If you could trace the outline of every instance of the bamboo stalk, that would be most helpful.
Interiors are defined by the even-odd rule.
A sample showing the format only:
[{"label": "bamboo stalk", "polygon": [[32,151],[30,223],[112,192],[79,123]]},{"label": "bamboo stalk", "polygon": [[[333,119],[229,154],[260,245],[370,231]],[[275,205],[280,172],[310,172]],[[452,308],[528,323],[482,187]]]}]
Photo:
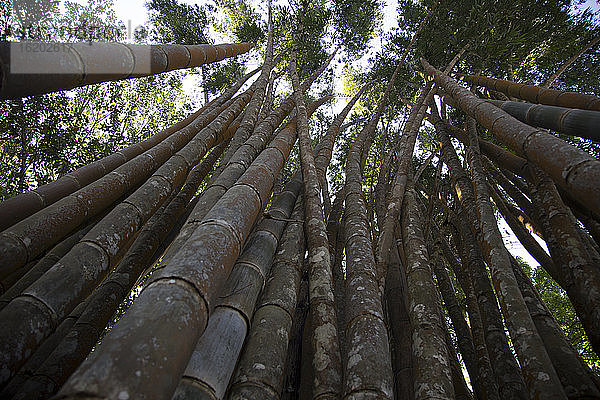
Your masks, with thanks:
[{"label": "bamboo stalk", "polygon": [[[253,45],[249,43],[210,45],[206,44],[200,45],[137,45],[121,43],[86,43],[3,42],[0,46],[0,59],[2,74],[2,85],[0,89],[0,99],[12,99],[70,89],[97,83],[147,76],[179,69],[196,67],[239,55],[249,51]],[[40,48],[51,48],[55,51],[39,51]]]},{"label": "bamboo stalk", "polygon": [[500,108],[520,121],[532,126],[544,128],[569,135],[582,137],[591,139],[596,141],[600,141],[600,111],[594,111],[527,103],[509,101],[489,100],[487,101]]},{"label": "bamboo stalk", "polygon": [[428,256],[425,241],[422,235],[421,216],[415,197],[414,191],[411,187],[404,195],[404,206],[402,210],[402,237],[407,260],[406,269],[407,288],[409,305],[408,310],[411,322],[413,342],[412,347],[415,366],[415,399],[454,399],[454,394],[450,365],[444,334],[444,323],[442,319],[440,295],[433,281],[431,266]]},{"label": "bamboo stalk", "polygon": [[[46,273],[19,296],[12,300],[0,313],[0,318],[7,322],[0,327],[0,361],[10,373],[14,373],[43,338],[49,335],[57,324],[105,278],[108,273],[123,255],[131,240],[143,225],[155,212],[172,192],[181,186],[190,168],[198,163],[209,148],[216,142],[228,139],[222,137],[225,130],[246,104],[251,96],[248,92],[236,99],[232,105],[192,139],[179,151],[167,160],[138,190],[117,206],[59,261]],[[2,381],[6,380],[11,375],[7,374]]]},{"label": "bamboo stalk", "polygon": [[[290,123],[255,160],[233,187],[222,196],[184,245],[169,261],[166,266],[154,272],[149,281],[128,313],[119,321],[94,352],[69,379],[59,393],[65,397],[77,397],[77,393],[94,393],[98,396],[116,397],[122,392],[148,396],[150,398],[167,398],[172,395],[191,355],[198,339],[206,327],[210,311],[218,303],[217,296],[232,268],[261,209],[265,206],[275,178],[288,156],[295,139],[295,123]],[[107,368],[105,361],[117,357],[121,360]],[[149,366],[145,361],[147,356],[154,361]],[[165,369],[171,370],[172,374],[163,374]]]},{"label": "bamboo stalk", "polygon": [[191,124],[200,116],[220,107],[234,95],[246,81],[260,70],[256,69],[241,78],[230,88],[224,91],[222,95],[208,103],[181,121],[161,131],[138,143],[129,146],[99,160],[93,162],[65,175],[57,180],[41,186],[29,192],[17,195],[0,203],[0,231],[4,230],[63,198],[101,178],[123,164],[154,147],[168,137]]},{"label": "bamboo stalk", "polygon": [[[246,342],[229,389],[228,400],[249,399],[278,399],[283,388],[288,342],[291,338],[294,311],[299,300],[300,283],[304,256],[304,241],[303,224],[299,222],[290,222],[285,227],[270,274],[257,306]],[[298,221],[303,220],[303,206],[301,198],[298,198],[291,216],[291,220]]]},{"label": "bamboo stalk", "polygon": [[301,179],[294,179],[286,185],[285,189],[273,202],[268,214],[273,218],[264,218],[251,235],[245,248],[234,266],[220,295],[221,301],[216,307],[205,331],[196,346],[173,398],[178,399],[205,397],[223,398],[249,330],[256,302],[269,274],[277,248],[286,225],[285,219],[289,219],[298,195],[302,187]]},{"label": "bamboo stalk", "polygon": [[570,108],[575,108],[587,110],[600,111],[600,97],[572,92],[555,90],[532,85],[522,84],[510,81],[481,76],[476,75],[456,74],[460,79],[472,84],[482,86],[506,94],[507,96],[514,97],[533,103]]},{"label": "bamboo stalk", "polygon": [[[469,91],[430,65],[423,58],[422,63],[429,75],[433,75],[436,82],[452,95],[457,104],[470,116],[476,119],[499,139],[517,153],[536,164],[552,177],[554,181],[578,198],[586,208],[600,216],[600,160],[554,136],[522,123],[498,108],[476,97]],[[598,105],[600,109],[600,98]]]}]

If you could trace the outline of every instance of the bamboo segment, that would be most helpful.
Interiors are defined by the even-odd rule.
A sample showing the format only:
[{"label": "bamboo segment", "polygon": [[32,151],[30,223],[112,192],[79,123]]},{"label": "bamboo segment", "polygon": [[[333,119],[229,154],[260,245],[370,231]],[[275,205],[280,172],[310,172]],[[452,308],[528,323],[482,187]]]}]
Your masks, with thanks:
[{"label": "bamboo segment", "polygon": [[342,368],[337,329],[337,320],[333,292],[333,281],[331,269],[331,260],[326,230],[324,211],[320,196],[321,191],[309,132],[307,112],[300,86],[296,63],[296,51],[293,50],[290,65],[290,75],[294,92],[298,124],[298,138],[302,173],[304,185],[305,229],[308,251],[309,291],[311,322],[311,341],[313,357],[312,362],[313,369],[312,396],[316,399],[337,399],[341,396]]},{"label": "bamboo segment", "polygon": [[183,120],[153,135],[141,142],[129,146],[124,149],[82,167],[54,181],[28,192],[15,196],[0,203],[0,232],[66,196],[94,182],[123,164],[153,147],[171,135],[191,124],[202,114],[209,113],[212,109],[219,108],[235,94],[245,82],[260,69],[256,69],[243,77],[234,85],[217,98],[213,100]]},{"label": "bamboo segment", "polygon": [[274,201],[269,211],[269,217],[262,220],[250,237],[244,250],[236,262],[220,296],[221,300],[215,309],[206,329],[197,344],[173,398],[178,399],[196,398],[200,397],[222,399],[226,390],[248,332],[256,302],[271,268],[280,238],[286,226],[285,220],[290,218],[295,203],[302,186],[301,179],[293,179],[286,188]]},{"label": "bamboo segment", "polygon": [[[85,221],[101,212],[125,193],[150,177],[155,170],[187,145],[190,151],[194,145],[208,140],[207,144],[217,138],[204,137],[210,130],[203,130],[233,104],[247,101],[248,92],[233,100],[229,100],[220,107],[200,116],[191,124],[168,137],[156,146],[141,154],[89,185],[77,191],[13,226],[0,234],[0,276],[9,274],[40,254]],[[184,157],[176,156],[170,163],[189,165]]]},{"label": "bamboo segment", "polygon": [[559,138],[526,125],[494,106],[476,97],[469,91],[430,65],[423,58],[422,62],[428,74],[434,76],[435,81],[447,91],[467,114],[472,117],[518,154],[522,154],[529,160],[536,164],[552,177],[554,181],[578,198],[588,209],[600,216],[600,161],[583,151],[568,144]]},{"label": "bamboo segment", "polygon": [[490,283],[485,265],[482,258],[481,251],[477,245],[478,237],[472,232],[480,232],[477,228],[479,220],[476,211],[475,196],[471,181],[464,170],[446,131],[446,126],[442,123],[432,103],[432,114],[438,138],[442,146],[441,151],[442,157],[450,172],[451,183],[461,204],[458,225],[468,258],[462,261],[468,264],[469,273],[473,276],[473,288],[480,306],[485,330],[485,341],[488,349],[491,362],[498,383],[500,397],[523,399],[527,398],[524,382],[517,364],[508,345],[508,341],[502,326],[502,320],[493,290]]},{"label": "bamboo segment", "polygon": [[561,107],[582,109],[587,110],[600,111],[600,98],[595,96],[582,94],[574,92],[561,91],[532,85],[522,84],[505,80],[498,79],[475,75],[457,74],[460,79],[475,85],[484,86],[489,89],[498,91],[512,97],[516,97],[532,103]]},{"label": "bamboo segment", "polygon": [[[122,256],[130,241],[142,226],[154,213],[175,189],[181,186],[190,168],[198,163],[209,148],[214,144],[227,139],[223,137],[224,131],[247,103],[251,93],[247,92],[236,99],[231,106],[200,132],[184,147],[170,158],[134,193],[116,207],[58,262],[45,274],[19,296],[11,301],[0,313],[0,318],[7,322],[0,327],[0,364],[5,365],[7,372],[14,373],[43,338],[51,333],[55,325],[59,322],[100,283]],[[6,380],[11,375],[7,374],[2,381]]]},{"label": "bamboo segment", "polygon": [[595,383],[593,373],[574,348],[553,316],[544,303],[532,282],[513,258],[511,262],[517,281],[535,325],[543,340],[553,364],[558,374],[564,389],[569,399],[600,398],[600,392]]},{"label": "bamboo segment", "polygon": [[412,327],[413,347],[413,355],[415,362],[415,399],[454,399],[454,393],[450,366],[444,334],[444,324],[441,313],[441,299],[433,281],[431,268],[420,224],[421,218],[414,194],[414,190],[410,189],[404,194],[405,204],[402,210],[402,234],[405,254],[407,258],[406,273],[409,304],[408,309]]},{"label": "bamboo segment", "polygon": [[81,363],[98,340],[104,328],[119,306],[143,273],[152,265],[152,258],[156,249],[181,214],[185,211],[185,207],[226,146],[227,140],[219,145],[199,164],[193,168],[181,190],[151,218],[141,231],[123,259],[115,269],[86,301],[86,305],[72,329],[64,333],[63,339],[57,342],[52,352],[45,360],[44,364],[38,364],[32,375],[23,385],[18,398],[28,399],[35,398],[43,399],[52,396]]},{"label": "bamboo segment", "polygon": [[[103,397],[118,397],[120,393],[155,399],[169,398],[174,392],[199,337],[207,325],[209,312],[216,305],[219,291],[230,272],[255,220],[266,203],[275,178],[288,156],[295,139],[295,123],[290,123],[257,158],[231,189],[226,192],[213,207],[177,254],[170,259],[165,267],[154,273],[130,310],[113,328],[94,352],[69,379],[59,393],[65,398],[76,398],[81,393]],[[116,363],[105,361],[119,359]],[[162,373],[168,369],[170,374]]]},{"label": "bamboo segment", "polygon": [[[0,99],[12,99],[70,89],[97,83],[147,76],[184,68],[190,68],[212,63],[247,52],[252,48],[252,44],[247,43],[212,45],[137,45],[121,43],[86,43],[3,42],[0,46],[0,59],[2,74],[2,85],[0,89]],[[41,50],[50,48],[54,51]]]},{"label": "bamboo segment", "polygon": [[548,129],[569,135],[582,137],[600,141],[600,111],[593,111],[543,105],[520,102],[492,100],[487,101],[500,108],[520,121],[529,125]]},{"label": "bamboo segment", "polygon": [[483,171],[483,166],[478,145],[476,122],[472,119],[468,119],[470,138],[470,161],[475,197],[479,219],[479,228],[482,232],[480,245],[483,249],[497,296],[505,317],[505,321],[507,326],[520,363],[524,379],[531,398],[558,399],[565,399],[566,397],[557,374],[553,367],[549,356],[532,320],[519,288],[510,263],[510,254],[504,245],[490,201],[490,196]]},{"label": "bamboo segment", "polygon": [[299,197],[291,215],[292,222],[287,223],[279,245],[271,271],[253,317],[247,341],[230,385],[228,399],[233,400],[251,399],[278,400],[283,386],[284,370],[294,311],[298,298],[304,254],[304,239],[303,226],[301,222],[303,214],[303,201]]}]

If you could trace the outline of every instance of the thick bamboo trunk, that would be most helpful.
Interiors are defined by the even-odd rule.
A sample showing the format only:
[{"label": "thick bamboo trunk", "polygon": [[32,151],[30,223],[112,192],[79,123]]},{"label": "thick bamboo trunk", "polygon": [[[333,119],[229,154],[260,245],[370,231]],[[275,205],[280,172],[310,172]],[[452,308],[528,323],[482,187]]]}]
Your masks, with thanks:
[{"label": "thick bamboo trunk", "polygon": [[474,75],[457,74],[460,79],[472,84],[486,87],[491,90],[495,90],[504,94],[524,100],[533,103],[570,108],[586,109],[587,110],[600,111],[600,98],[595,96],[582,94],[574,92],[561,91],[532,85],[522,84],[510,81]]},{"label": "thick bamboo trunk", "polygon": [[600,353],[600,269],[589,253],[593,248],[585,245],[581,237],[578,226],[574,224],[570,212],[561,200],[555,185],[547,175],[538,169],[532,171],[537,180],[530,182],[534,203],[538,206],[543,226],[544,234],[552,258],[557,266],[557,281],[565,290],[574,307],[595,352]]},{"label": "thick bamboo trunk", "polygon": [[[50,206],[18,223],[0,234],[0,276],[10,273],[38,255],[64,237],[84,222],[97,215],[125,193],[150,177],[143,190],[148,190],[149,183],[161,178],[161,174],[168,174],[157,184],[155,192],[160,187],[168,186],[174,178],[182,179],[183,173],[173,176],[172,169],[182,171],[195,165],[194,159],[203,156],[204,152],[215,143],[222,140],[220,128],[232,116],[237,115],[250,97],[252,89],[208,113],[200,115],[194,122],[170,136],[154,147],[136,157],[89,185],[56,202]],[[149,202],[141,193],[132,195],[139,197],[131,201]],[[140,211],[148,207],[141,206]]]},{"label": "thick bamboo trunk", "polygon": [[544,128],[569,135],[582,137],[591,139],[596,141],[600,141],[600,111],[596,111],[584,110],[519,102],[492,100],[487,101],[491,103],[505,111],[520,121],[532,126]]},{"label": "thick bamboo trunk", "polygon": [[311,342],[313,353],[312,363],[313,367],[312,398],[317,399],[338,399],[341,393],[342,377],[342,368],[337,329],[337,320],[333,290],[333,281],[331,269],[331,260],[325,222],[323,207],[320,197],[321,190],[310,138],[307,113],[300,85],[296,64],[296,54],[294,49],[290,65],[290,74],[294,91],[294,96],[298,121],[298,138],[304,189],[305,221],[305,230],[308,252],[309,289],[311,321]]},{"label": "thick bamboo trunk", "polygon": [[[174,391],[197,342],[207,325],[209,313],[218,303],[218,294],[233,266],[257,217],[266,204],[275,178],[283,166],[295,141],[295,123],[290,123],[255,160],[235,184],[217,202],[189,238],[183,247],[160,269],[155,272],[128,313],[117,323],[94,352],[69,379],[59,393],[68,398],[75,398],[80,393],[94,393],[98,396],[115,397],[121,392],[142,394],[150,398],[168,398]],[[121,361],[107,366],[104,361],[118,357]],[[145,357],[152,358],[152,364],[145,363]],[[166,368],[173,372],[167,375],[163,373]],[[133,371],[142,371],[137,376]]]},{"label": "thick bamboo trunk", "polygon": [[370,236],[367,208],[362,189],[362,173],[364,166],[364,159],[362,155],[368,153],[367,143],[371,140],[391,88],[389,83],[370,121],[358,135],[349,152],[346,165],[345,202],[344,222],[346,237],[346,282],[344,308],[346,316],[345,326],[346,352],[344,356],[345,368],[344,399],[359,399],[365,396],[378,396],[382,398],[393,398],[393,375],[387,330],[384,319],[382,302],[376,279],[376,266]]},{"label": "thick bamboo trunk", "polygon": [[[252,48],[252,44],[247,43],[212,45],[137,45],[121,43],[84,42],[74,43],[8,42],[0,44],[0,58],[2,74],[2,85],[0,89],[0,99],[13,99],[63,90],[103,82],[147,76],[179,69],[196,67],[215,62],[247,52]],[[43,50],[49,48],[54,51]]]},{"label": "thick bamboo trunk", "polygon": [[82,167],[54,181],[28,192],[15,196],[0,203],[0,232],[32,215],[40,210],[101,178],[118,167],[155,146],[168,137],[191,124],[200,116],[220,107],[234,95],[247,80],[260,70],[256,69],[243,77],[219,97],[208,103],[197,111],[181,121],[153,135],[141,142],[129,146],[124,149]]},{"label": "thick bamboo trunk", "polygon": [[510,254],[504,245],[490,201],[490,196],[483,170],[483,166],[478,145],[476,123],[472,118],[467,121],[471,138],[470,145],[470,163],[478,215],[482,239],[480,245],[483,249],[497,296],[505,317],[505,321],[518,357],[525,382],[531,398],[558,399],[565,399],[566,397],[557,374],[552,365],[542,340],[539,335],[532,320],[511,267]]},{"label": "thick bamboo trunk", "polygon": [[[207,150],[216,143],[228,139],[222,136],[229,125],[247,103],[251,93],[246,93],[234,101],[232,105],[195,136],[187,145],[171,157],[158,157],[151,162],[166,161],[138,190],[117,206],[57,263],[46,273],[18,297],[12,300],[0,313],[0,317],[6,322],[0,328],[1,354],[0,363],[7,366],[7,371],[15,372],[42,339],[51,333],[55,325],[59,322],[105,278],[108,273],[124,254],[132,239],[142,226],[156,211],[174,190],[181,186],[190,169],[200,161]],[[111,189],[110,185],[103,187],[101,193],[105,193]],[[141,162],[147,162],[149,158],[143,157]],[[117,175],[113,178],[121,178]]]},{"label": "thick bamboo trunk", "polygon": [[190,200],[227,145],[227,140],[219,145],[199,164],[193,168],[181,190],[151,218],[138,235],[121,262],[107,278],[86,300],[87,304],[71,330],[65,333],[63,340],[57,342],[54,349],[42,364],[37,367],[29,380],[24,383],[17,398],[42,399],[47,398],[54,394],[85,358],[98,340],[106,325],[110,320],[121,303],[141,276],[152,264],[155,251],[177,219],[185,210],[185,206]]},{"label": "thick bamboo trunk", "polygon": [[288,344],[292,337],[292,326],[297,303],[302,300],[299,296],[303,262],[305,249],[303,227],[303,201],[299,198],[296,202],[291,218],[293,222],[287,223],[267,282],[256,309],[247,339],[230,386],[228,398],[232,400],[253,399],[278,400],[283,389]]},{"label": "thick bamboo trunk", "polygon": [[543,302],[539,294],[529,278],[513,258],[511,262],[519,286],[536,327],[546,347],[554,367],[558,374],[568,399],[600,398],[600,392],[595,382],[596,377],[572,345],[551,313]]},{"label": "thick bamboo trunk", "polygon": [[552,177],[554,181],[578,198],[586,208],[600,216],[600,161],[584,151],[568,144],[557,137],[538,130],[523,123],[494,106],[474,96],[470,91],[459,85],[452,79],[446,76],[423,60],[422,61],[427,73],[434,76],[436,82],[451,94],[462,110],[470,116],[476,119],[496,137],[517,153],[536,164]]},{"label": "thick bamboo trunk", "polygon": [[412,327],[414,367],[415,379],[414,385],[415,391],[415,399],[454,399],[454,392],[451,373],[444,332],[445,324],[442,319],[441,301],[433,280],[433,276],[421,227],[422,218],[415,198],[414,190],[408,189],[404,196],[404,206],[402,210],[402,233],[404,248],[407,260],[406,270],[408,298],[409,304],[408,309]]},{"label": "thick bamboo trunk", "polygon": [[269,210],[269,217],[262,220],[249,238],[247,244],[235,264],[220,295],[220,302],[216,307],[205,331],[196,346],[173,398],[178,399],[205,398],[222,399],[229,383],[248,332],[257,300],[269,274],[277,248],[286,225],[286,220],[290,218],[298,195],[302,187],[301,179],[294,179],[286,185],[286,189],[274,200]]}]

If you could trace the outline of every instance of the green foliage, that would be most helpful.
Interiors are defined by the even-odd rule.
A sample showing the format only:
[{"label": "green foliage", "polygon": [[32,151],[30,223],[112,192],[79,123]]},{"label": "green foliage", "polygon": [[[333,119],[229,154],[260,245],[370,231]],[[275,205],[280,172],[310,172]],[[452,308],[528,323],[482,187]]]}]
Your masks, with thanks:
[{"label": "green foliage", "polygon": [[357,55],[365,50],[370,39],[373,38],[382,18],[381,9],[381,5],[379,0],[335,0],[333,7],[333,16],[334,25],[339,36],[339,41],[344,44],[347,50],[350,54]]},{"label": "green foliage", "polygon": [[266,34],[261,25],[260,16],[246,0],[218,0],[217,3],[224,13],[226,17],[224,22],[217,25],[217,29],[223,34],[231,37],[234,42],[248,42],[257,43],[262,41],[266,38]]},{"label": "green foliage", "polygon": [[210,68],[206,68],[206,73],[204,76],[203,88],[209,93],[213,95],[221,92],[225,89],[229,87],[246,73],[246,68],[241,64],[235,60],[229,60],[226,62],[221,63],[216,67]]},{"label": "green foliage", "polygon": [[149,17],[153,27],[150,35],[152,39],[162,43],[194,44],[211,43],[208,34],[208,27],[211,21],[210,15],[215,11],[214,7],[209,4],[200,6],[196,4],[192,5],[184,4],[180,3],[176,0],[150,0],[145,4],[149,11]]}]

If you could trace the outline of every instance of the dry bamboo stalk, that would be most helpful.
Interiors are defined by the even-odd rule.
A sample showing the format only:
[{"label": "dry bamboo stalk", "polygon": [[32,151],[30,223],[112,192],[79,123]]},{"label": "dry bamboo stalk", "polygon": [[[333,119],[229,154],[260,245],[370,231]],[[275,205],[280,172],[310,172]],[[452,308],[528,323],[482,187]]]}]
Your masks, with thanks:
[{"label": "dry bamboo stalk", "polygon": [[[527,159],[536,164],[552,177],[554,181],[578,198],[586,208],[600,216],[600,161],[596,159],[584,151],[568,144],[559,138],[524,124],[491,104],[474,96],[470,91],[457,84],[454,80],[444,75],[438,70],[434,68],[423,59],[422,62],[428,74],[433,75],[436,82],[451,94],[461,109],[491,131],[495,136],[518,154],[522,154]],[[598,105],[600,107],[600,98]]]},{"label": "dry bamboo stalk", "polygon": [[454,399],[454,393],[450,365],[444,335],[444,325],[439,294],[435,286],[425,243],[422,233],[421,223],[422,219],[415,197],[414,191],[411,187],[404,195],[404,207],[402,207],[402,239],[407,260],[406,269],[408,300],[408,310],[412,327],[412,345],[414,361],[415,383],[415,399]]},{"label": "dry bamboo stalk", "polygon": [[[304,242],[303,223],[291,222],[286,225],[267,282],[256,309],[246,343],[243,350],[229,389],[228,400],[252,399],[278,400],[283,388],[284,370],[294,311],[297,305],[304,254]],[[303,219],[303,206],[301,198],[298,198],[291,216],[291,220],[298,221]]]},{"label": "dry bamboo stalk", "polygon": [[[491,90],[495,90],[509,96],[518,98],[533,103],[570,108],[574,108],[600,111],[600,98],[591,95],[587,95],[573,92],[562,91],[524,84],[498,79],[475,75],[457,74],[460,79],[472,84],[486,87]],[[447,91],[451,94],[451,90]]]},{"label": "dry bamboo stalk", "polygon": [[[226,192],[213,207],[177,254],[173,256],[165,267],[155,272],[127,314],[117,323],[94,352],[69,379],[59,393],[66,398],[77,398],[79,393],[93,393],[97,396],[115,397],[134,394],[151,398],[167,398],[172,395],[196,344],[208,321],[209,312],[216,305],[218,293],[230,272],[255,220],[266,203],[275,178],[288,156],[295,139],[295,124],[290,123],[256,159],[231,189]],[[116,359],[121,360],[108,366],[105,361]],[[171,373],[163,374],[167,368]]]},{"label": "dry bamboo stalk", "polygon": [[393,398],[393,375],[387,330],[384,320],[383,308],[376,278],[375,260],[371,244],[366,205],[362,190],[362,175],[365,159],[362,155],[368,153],[368,147],[386,102],[391,86],[390,83],[380,100],[376,111],[369,122],[358,135],[349,152],[346,165],[345,200],[346,207],[344,214],[346,261],[346,284],[344,301],[346,353],[343,357],[345,364],[344,391],[344,399],[356,399],[374,395],[386,398]]},{"label": "dry bamboo stalk", "polygon": [[28,217],[38,211],[99,179],[121,165],[155,146],[166,138],[189,125],[201,115],[221,106],[233,96],[245,82],[260,69],[256,69],[238,80],[230,89],[224,91],[222,95],[208,103],[183,120],[153,135],[141,142],[134,144],[101,159],[93,162],[65,175],[57,180],[41,186],[31,191],[15,196],[0,203],[0,232]]},{"label": "dry bamboo stalk", "polygon": [[174,190],[182,185],[189,169],[198,163],[209,148],[216,142],[229,139],[222,137],[225,130],[250,99],[250,93],[246,92],[179,151],[165,162],[138,190],[117,206],[41,278],[24,291],[22,295],[14,299],[0,312],[0,316],[7,322],[0,327],[1,349],[0,363],[5,366],[7,374],[1,377],[3,382],[18,369],[43,338],[48,336],[59,322],[101,282],[112,268],[124,254],[132,238]]},{"label": "dry bamboo stalk", "polygon": [[569,135],[587,138],[598,141],[600,140],[600,111],[594,111],[535,104],[520,102],[493,100],[487,100],[492,104],[500,108],[520,121],[532,126],[544,128]]},{"label": "dry bamboo stalk", "polygon": [[289,219],[302,186],[301,179],[294,179],[287,184],[285,189],[273,202],[269,211],[270,218],[264,218],[250,236],[244,250],[236,262],[220,295],[220,302],[216,307],[206,329],[197,344],[173,398],[177,399],[200,398],[204,397],[219,399],[223,398],[249,330],[256,302],[268,276],[277,248],[286,225],[285,219]]},{"label": "dry bamboo stalk", "polygon": [[[7,42],[0,44],[0,65],[2,72],[2,86],[0,90],[0,99],[13,99],[63,90],[103,82],[147,76],[178,69],[196,67],[215,62],[247,52],[252,48],[252,44],[247,43],[212,45],[137,45],[121,43],[84,42],[76,43]],[[22,53],[26,54],[27,67],[23,71],[13,70],[21,63],[17,61],[25,62]],[[35,49],[51,47],[55,51],[35,51]]]},{"label": "dry bamboo stalk", "polygon": [[[179,151],[188,152],[197,142],[204,140],[209,144],[216,139],[206,135],[212,128],[204,129],[231,106],[237,104],[236,108],[249,97],[248,92],[233,100],[229,100],[222,106],[198,117],[194,122],[170,136],[157,145],[136,157],[89,185],[60,200],[39,212],[18,223],[0,234],[0,276],[9,274],[26,263],[60,240],[82,223],[101,212],[125,193],[150,177],[154,171]],[[186,158],[178,157],[179,164],[187,164]],[[188,150],[183,150],[184,146],[188,146]]]},{"label": "dry bamboo stalk", "polygon": [[553,367],[542,340],[536,329],[520,291],[510,263],[510,254],[504,245],[490,201],[490,196],[483,170],[477,138],[477,130],[475,121],[471,118],[467,121],[471,138],[470,143],[470,162],[481,235],[480,245],[483,249],[500,305],[504,313],[506,323],[521,366],[522,373],[531,398],[558,399],[565,399],[566,395],[563,390],[558,375]]}]

